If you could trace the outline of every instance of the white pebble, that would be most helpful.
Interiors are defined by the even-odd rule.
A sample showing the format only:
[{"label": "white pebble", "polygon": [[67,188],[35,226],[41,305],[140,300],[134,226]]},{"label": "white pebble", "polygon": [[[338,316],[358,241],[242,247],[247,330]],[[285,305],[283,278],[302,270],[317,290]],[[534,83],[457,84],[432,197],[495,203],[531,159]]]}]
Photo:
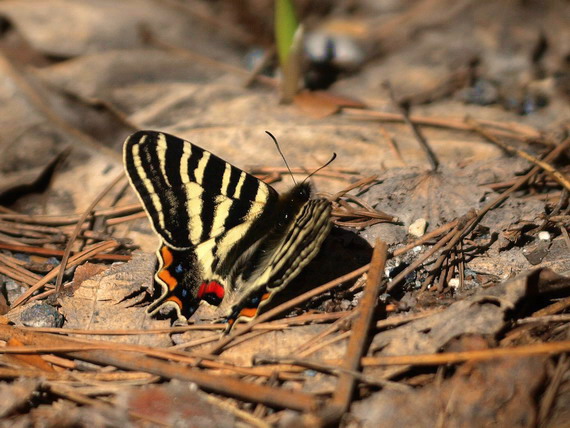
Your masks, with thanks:
[{"label": "white pebble", "polygon": [[459,278],[454,278],[450,279],[448,284],[449,286],[449,287],[457,289],[459,287],[460,283],[460,282]]},{"label": "white pebble", "polygon": [[551,238],[550,233],[546,231],[542,231],[538,233],[538,236],[539,240],[545,241],[549,241]]},{"label": "white pebble", "polygon": [[408,231],[409,234],[416,237],[420,237],[424,235],[426,229],[427,223],[426,219],[422,218],[416,220],[409,226]]}]

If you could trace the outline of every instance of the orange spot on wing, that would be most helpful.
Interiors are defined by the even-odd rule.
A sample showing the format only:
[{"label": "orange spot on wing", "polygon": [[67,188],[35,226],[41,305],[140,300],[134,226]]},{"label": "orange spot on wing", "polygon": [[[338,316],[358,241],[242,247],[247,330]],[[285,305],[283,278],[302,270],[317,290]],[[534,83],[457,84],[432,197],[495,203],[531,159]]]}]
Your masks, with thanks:
[{"label": "orange spot on wing", "polygon": [[168,287],[171,292],[177,286],[178,282],[170,273],[167,269],[161,269],[157,274],[158,278],[164,282]]},{"label": "orange spot on wing", "polygon": [[173,302],[179,306],[179,308],[182,308],[183,306],[181,300],[175,296],[170,296],[164,301],[168,301]]},{"label": "orange spot on wing", "polygon": [[240,311],[238,318],[242,316],[249,318],[254,318],[257,312],[257,308],[245,308]]},{"label": "orange spot on wing", "polygon": [[174,259],[174,257],[171,251],[167,246],[163,245],[160,249],[160,255],[162,259],[162,264],[163,266],[161,270],[157,272],[156,276],[164,283],[168,286],[169,290],[171,291],[177,286],[178,282],[170,273],[168,270]]},{"label": "orange spot on wing", "polygon": [[169,248],[163,245],[160,250],[164,266],[164,267],[168,267],[172,264],[173,260],[173,255]]},{"label": "orange spot on wing", "polygon": [[271,293],[266,293],[262,295],[261,300],[261,301],[265,301],[266,300],[270,297]]}]

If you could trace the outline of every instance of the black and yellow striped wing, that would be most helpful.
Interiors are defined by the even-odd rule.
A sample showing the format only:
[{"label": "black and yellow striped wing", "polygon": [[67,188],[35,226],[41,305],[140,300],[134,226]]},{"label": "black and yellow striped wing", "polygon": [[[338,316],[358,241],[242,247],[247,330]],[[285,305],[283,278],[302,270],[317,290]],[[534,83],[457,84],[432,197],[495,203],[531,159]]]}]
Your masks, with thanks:
[{"label": "black and yellow striped wing", "polygon": [[163,238],[166,244],[175,249],[188,249],[223,234],[227,236],[230,231],[235,229],[234,234],[241,236],[251,223],[263,214],[266,205],[274,203],[278,198],[277,192],[263,182],[195,145],[176,137],[167,134],[151,131],[141,131],[134,134],[127,139],[124,146],[124,163],[131,183],[139,196],[156,232]]},{"label": "black and yellow striped wing", "polygon": [[270,186],[203,149],[189,142],[167,134],[153,131],[140,131],[129,137],[124,144],[124,162],[127,174],[162,242],[157,252],[159,267],[154,279],[162,286],[162,293],[149,309],[153,313],[167,306],[175,309],[179,318],[189,318],[202,300],[218,305],[223,302],[226,308],[231,308],[230,319],[251,318],[251,306],[256,308],[275,292],[281,289],[313,258],[330,228],[330,204],[323,200],[310,200],[310,188],[308,184],[297,185],[289,192],[281,196]]},{"label": "black and yellow striped wing", "polygon": [[[281,235],[267,259],[262,264],[257,266],[257,270],[254,275],[244,278],[245,272],[237,279],[238,283],[245,283],[249,286],[240,287],[241,291],[239,298],[229,311],[230,315],[227,317],[228,331],[238,319],[249,320],[255,317],[263,306],[268,303],[275,294],[287,286],[318,253],[331,228],[330,216],[331,212],[331,206],[329,201],[322,199],[312,199],[305,203],[295,215],[285,231]],[[265,254],[263,242],[255,253]]]}]

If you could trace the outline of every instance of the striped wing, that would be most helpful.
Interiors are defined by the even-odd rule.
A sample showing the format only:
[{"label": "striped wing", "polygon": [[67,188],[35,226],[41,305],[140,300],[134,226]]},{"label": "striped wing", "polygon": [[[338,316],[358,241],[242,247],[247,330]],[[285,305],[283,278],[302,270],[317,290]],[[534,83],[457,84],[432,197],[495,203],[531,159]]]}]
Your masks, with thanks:
[{"label": "striped wing", "polygon": [[[252,276],[253,281],[242,283],[237,289],[241,296],[238,301],[232,308],[227,319],[229,331],[237,320],[249,320],[255,317],[261,307],[269,302],[274,295],[288,285],[300,272],[318,253],[331,228],[330,216],[331,212],[330,202],[324,199],[313,199],[305,203],[295,217],[271,254]],[[263,251],[263,246],[258,250]]]},{"label": "striped wing", "polygon": [[179,250],[189,249],[208,242],[202,252],[213,251],[214,247],[224,249],[227,254],[248,231],[254,222],[261,217],[267,205],[274,204],[278,197],[274,189],[252,176],[193,144],[168,134],[151,131],[140,131],[129,137],[124,144],[124,162],[130,181],[139,196],[155,230],[169,247]]},{"label": "striped wing", "polygon": [[254,318],[260,307],[268,302],[275,293],[281,290],[315,257],[330,229],[330,203],[322,199],[310,200],[310,185],[302,182],[280,197],[272,187],[195,145],[171,135],[152,131],[140,131],[127,138],[124,147],[124,162],[127,174],[142,203],[154,229],[163,239],[157,253],[160,265],[154,279],[162,286],[161,294],[149,308],[152,314],[166,306],[173,308],[182,320],[190,317],[201,300],[217,305],[231,306],[228,324],[230,328],[236,320]]}]

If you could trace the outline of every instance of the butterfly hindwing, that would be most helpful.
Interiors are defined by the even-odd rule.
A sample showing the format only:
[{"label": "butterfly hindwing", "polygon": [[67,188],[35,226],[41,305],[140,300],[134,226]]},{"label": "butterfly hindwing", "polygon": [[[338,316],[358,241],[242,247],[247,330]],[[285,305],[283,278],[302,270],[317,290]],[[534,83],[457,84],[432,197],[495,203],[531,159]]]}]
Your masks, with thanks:
[{"label": "butterfly hindwing", "polygon": [[162,289],[159,297],[149,306],[149,312],[155,313],[164,308],[173,308],[180,319],[188,319],[202,300],[215,305],[222,304],[230,312],[228,317],[230,328],[236,320],[253,318],[261,307],[277,292],[285,287],[316,254],[330,229],[330,203],[323,199],[310,199],[310,186],[304,182],[281,196],[270,186],[188,141],[163,133],[152,131],[140,131],[127,138],[124,147],[124,161],[127,174],[142,203],[154,229],[162,241],[157,253],[159,264],[155,279]]},{"label": "butterfly hindwing", "polygon": [[259,269],[253,281],[240,287],[242,296],[232,308],[228,320],[228,331],[238,320],[249,320],[255,317],[263,306],[269,302],[274,295],[288,285],[312,259],[316,256],[331,228],[330,218],[331,206],[328,201],[321,199],[313,199],[303,205],[275,247],[275,251],[271,255]]},{"label": "butterfly hindwing", "polygon": [[167,309],[172,308],[180,319],[187,319],[193,314],[199,303],[198,293],[200,284],[200,280],[194,267],[197,261],[193,250],[176,250],[171,248],[162,242],[157,251],[158,267],[155,277],[156,282],[161,286],[160,294],[156,296],[154,301],[146,310],[152,315],[165,308]]}]

